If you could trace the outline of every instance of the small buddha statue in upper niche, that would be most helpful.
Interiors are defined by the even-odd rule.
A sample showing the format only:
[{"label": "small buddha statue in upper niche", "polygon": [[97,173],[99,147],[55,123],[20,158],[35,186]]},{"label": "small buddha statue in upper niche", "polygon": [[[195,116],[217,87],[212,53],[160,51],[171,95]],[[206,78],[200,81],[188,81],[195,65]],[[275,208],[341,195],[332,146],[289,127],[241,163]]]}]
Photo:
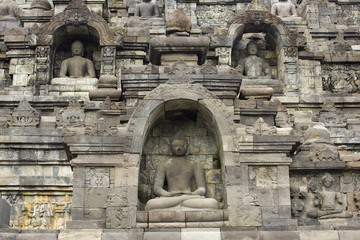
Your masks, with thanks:
[{"label": "small buddha statue in upper niche", "polygon": [[248,78],[271,78],[269,65],[265,60],[261,58],[256,55],[258,50],[257,45],[256,43],[251,41],[247,45],[247,49],[248,57],[239,60],[236,68],[239,69],[240,73],[241,73]]},{"label": "small buddha statue in upper niche", "polygon": [[65,77],[78,78],[85,77],[94,78],[96,77],[95,72],[94,65],[92,61],[88,59],[83,57],[84,49],[83,44],[79,41],[75,41],[72,45],[71,47],[72,57],[63,61],[61,65],[60,72],[60,77]]},{"label": "small buddha statue in upper niche", "polygon": [[271,14],[278,16],[281,18],[293,17],[297,17],[297,13],[295,5],[293,3],[289,2],[286,0],[279,0],[279,2],[272,5],[271,10]]},{"label": "small buddha statue in upper niche", "polygon": [[160,17],[160,13],[159,8],[155,3],[151,3],[151,0],[143,0],[142,3],[136,5],[135,14],[135,16],[146,18],[153,17]]}]

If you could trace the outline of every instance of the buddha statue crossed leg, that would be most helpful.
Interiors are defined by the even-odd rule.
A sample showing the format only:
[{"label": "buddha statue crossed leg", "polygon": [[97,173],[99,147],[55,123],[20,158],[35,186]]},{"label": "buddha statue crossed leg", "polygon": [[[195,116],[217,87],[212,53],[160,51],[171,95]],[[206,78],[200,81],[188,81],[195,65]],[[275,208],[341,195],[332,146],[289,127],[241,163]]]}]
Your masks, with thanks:
[{"label": "buddha statue crossed leg", "polygon": [[[159,197],[149,200],[146,205],[146,210],[165,209],[195,210],[202,209],[217,209],[218,204],[216,200],[211,198],[205,198],[206,190],[205,174],[203,169],[200,164],[194,161],[186,159],[185,156],[187,149],[187,141],[183,138],[172,139],[171,145],[171,149],[173,156],[163,165],[158,168],[156,172],[154,186],[154,194]],[[192,181],[195,181],[196,188],[193,192],[191,189]],[[166,179],[168,186],[168,190],[164,190],[164,183]]]}]

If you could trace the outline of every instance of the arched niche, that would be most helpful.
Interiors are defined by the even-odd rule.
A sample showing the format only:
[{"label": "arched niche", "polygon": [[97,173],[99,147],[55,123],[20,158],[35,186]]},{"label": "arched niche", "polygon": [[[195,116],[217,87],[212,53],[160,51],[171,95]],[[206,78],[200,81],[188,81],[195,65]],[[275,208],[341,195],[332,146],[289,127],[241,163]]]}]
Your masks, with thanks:
[{"label": "arched niche", "polygon": [[[116,46],[118,41],[120,43],[121,32],[117,31],[111,31],[108,27],[107,22],[99,15],[90,11],[86,5],[82,0],[72,0],[65,9],[64,11],[52,17],[50,21],[40,27],[35,24],[30,31],[36,36],[36,41],[37,51],[36,55],[41,58],[37,67],[41,71],[37,71],[45,74],[38,74],[37,80],[41,84],[48,83],[52,78],[57,76],[58,68],[58,62],[67,57],[61,55],[62,48],[69,48],[68,51],[70,52],[69,42],[75,40],[83,40],[85,44],[86,55],[91,55],[89,51],[93,52],[96,46],[96,55],[99,51],[99,59],[101,51],[97,48],[109,46]],[[97,71],[101,67],[94,65]],[[60,58],[57,58],[57,54],[61,54]],[[94,61],[93,57],[87,57]],[[98,72],[96,76],[100,76]],[[44,67],[47,70],[44,72]],[[45,67],[43,63],[47,64]]]},{"label": "arched niche", "polygon": [[202,86],[198,84],[176,84],[172,85],[162,84],[145,97],[132,115],[128,125],[128,133],[132,135],[133,140],[131,150],[134,153],[139,153],[139,190],[138,195],[140,204],[137,209],[142,210],[146,202],[152,195],[152,190],[155,171],[157,165],[165,161],[169,158],[170,150],[170,138],[179,130],[183,130],[184,135],[189,141],[188,158],[201,163],[206,173],[208,192],[207,196],[217,199],[220,207],[226,208],[225,169],[227,164],[232,162],[232,153],[236,152],[236,133],[234,123],[231,121],[230,114],[221,100]]},{"label": "arched niche", "polygon": [[[295,62],[297,57],[298,48],[304,46],[305,42],[305,38],[296,32],[298,31],[290,30],[280,18],[271,14],[265,7],[261,6],[259,2],[257,2],[258,6],[252,6],[243,14],[237,16],[228,22],[228,35],[233,39],[232,46],[232,57],[234,57],[232,64],[236,66],[237,57],[235,53],[239,42],[242,40],[245,34],[263,34],[265,35],[264,39],[266,43],[266,49],[260,49],[260,55],[263,54],[273,69],[272,73],[278,75],[273,77],[286,82],[286,73],[283,72],[285,62]],[[262,54],[261,50],[266,51]]]},{"label": "arched niche", "polygon": [[72,57],[71,48],[72,43],[77,40],[82,41],[84,48],[84,53],[83,57],[87,58],[93,61],[97,77],[101,76],[100,75],[101,59],[101,48],[99,45],[99,40],[100,36],[96,29],[90,26],[86,25],[81,25],[77,26],[63,26],[59,28],[54,32],[53,37],[54,38],[52,47],[53,51],[52,59],[53,64],[52,77],[59,77],[59,73],[62,61],[71,57]]}]

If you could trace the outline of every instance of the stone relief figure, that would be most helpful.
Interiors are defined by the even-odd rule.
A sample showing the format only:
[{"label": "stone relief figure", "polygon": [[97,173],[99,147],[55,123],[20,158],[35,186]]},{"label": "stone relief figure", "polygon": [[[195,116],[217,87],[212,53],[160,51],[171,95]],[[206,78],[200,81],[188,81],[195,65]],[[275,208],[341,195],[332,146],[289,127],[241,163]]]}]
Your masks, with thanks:
[{"label": "stone relief figure", "polygon": [[72,57],[63,61],[61,65],[60,72],[60,77],[69,77],[74,78],[87,77],[94,78],[96,77],[95,72],[94,65],[92,61],[88,59],[83,57],[84,49],[84,48],[83,44],[79,41],[74,41],[71,47],[72,55],[74,57]]},{"label": "stone relief figure", "polygon": [[[175,136],[171,143],[172,158],[167,161],[164,165],[158,168],[155,176],[154,187],[154,194],[159,198],[152,199],[147,202],[146,207],[147,210],[163,209],[179,209],[183,210],[204,209],[217,209],[218,204],[216,200],[211,198],[205,198],[206,190],[206,186],[204,170],[200,164],[194,161],[186,159],[185,155],[187,151],[187,140],[184,138]],[[196,189],[192,191],[192,181],[195,181]],[[167,190],[164,189],[164,185],[165,179],[168,186]]]},{"label": "stone relief figure", "polygon": [[248,57],[239,60],[236,68],[240,71],[240,73],[247,77],[248,78],[271,78],[269,64],[263,59],[257,56],[256,56],[258,49],[257,44],[252,41],[247,44],[246,50],[247,48]]},{"label": "stone relief figure", "polygon": [[319,208],[321,210],[314,210],[307,212],[307,216],[310,218],[328,219],[329,218],[349,218],[353,216],[352,212],[343,210],[345,208],[345,204],[343,196],[341,193],[332,191],[330,189],[334,182],[334,178],[330,175],[326,175],[322,177],[321,181],[323,188],[315,197],[313,202],[314,206]]},{"label": "stone relief figure", "polygon": [[297,12],[294,4],[285,0],[278,0],[280,1],[272,5],[271,10],[271,14],[278,16],[281,18],[292,17],[297,17]]},{"label": "stone relief figure", "polygon": [[151,0],[143,0],[142,3],[136,5],[135,14],[135,16],[144,17],[142,18],[156,17],[160,17],[160,13],[159,8],[155,3],[151,3]]}]

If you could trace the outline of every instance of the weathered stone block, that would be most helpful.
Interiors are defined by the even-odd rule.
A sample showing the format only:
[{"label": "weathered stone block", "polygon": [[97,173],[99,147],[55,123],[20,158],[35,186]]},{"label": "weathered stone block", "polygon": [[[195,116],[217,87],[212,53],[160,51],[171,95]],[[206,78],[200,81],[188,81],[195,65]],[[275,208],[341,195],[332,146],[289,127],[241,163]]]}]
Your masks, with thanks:
[{"label": "weathered stone block", "polygon": [[136,207],[107,207],[106,210],[106,228],[128,228],[135,227],[136,223]]},{"label": "weathered stone block", "polygon": [[223,231],[221,232],[221,236],[223,240],[260,240],[259,233],[256,231],[239,231],[233,230],[235,231]]},{"label": "weathered stone block", "polygon": [[320,240],[337,240],[339,239],[338,232],[336,231],[301,231],[299,232],[300,240],[311,240],[315,239]]},{"label": "weathered stone block", "polygon": [[355,240],[359,239],[359,231],[352,230],[349,230],[345,231],[338,231],[339,235],[339,240]]},{"label": "weathered stone block", "polygon": [[299,234],[297,232],[293,231],[260,231],[259,234],[261,239],[272,240],[285,239],[300,240]]},{"label": "weathered stone block", "polygon": [[261,208],[257,206],[229,206],[229,222],[230,226],[262,226]]},{"label": "weathered stone block", "polygon": [[126,187],[132,186],[137,187],[138,185],[138,171],[139,171],[138,167],[116,167],[115,170],[115,183],[114,181],[115,187],[121,187],[128,186]]},{"label": "weathered stone block", "polygon": [[4,199],[0,199],[0,228],[7,228],[9,226],[10,214],[11,207],[10,206]]},{"label": "weathered stone block", "polygon": [[179,240],[181,239],[181,235],[180,230],[178,231],[168,231],[164,230],[163,232],[146,232],[145,231],[143,240],[166,240],[170,239],[175,240]]},{"label": "weathered stone block", "polygon": [[226,181],[226,185],[230,186],[233,185],[239,185],[241,182],[241,167],[239,166],[225,166]]},{"label": "weathered stone block", "polygon": [[[102,234],[102,240],[143,240],[143,237],[144,233],[142,232],[120,231],[122,232],[105,232],[105,230]],[[112,231],[114,231],[113,229]]]},{"label": "weathered stone block", "polygon": [[201,211],[189,211],[185,212],[185,216],[186,222],[207,222],[218,221],[222,221],[224,220],[223,211],[221,210],[214,210],[210,211],[208,210],[205,210]]},{"label": "weathered stone block", "polygon": [[[101,220],[74,220],[70,221],[67,221],[66,224],[66,229],[78,229],[76,230],[83,229],[87,229],[85,230],[92,229],[101,229],[105,228],[105,221]],[[75,235],[76,236],[80,238],[73,237],[75,238],[65,238],[73,235],[69,235],[65,234],[63,238],[59,238],[60,235],[59,234],[58,239],[81,239],[81,236],[84,237],[85,235],[87,240],[88,238],[88,237],[92,237],[92,233],[91,233],[87,236],[86,233],[82,233],[82,235]]]},{"label": "weathered stone block", "polygon": [[40,233],[35,231],[34,233],[23,233],[19,234],[16,236],[16,240],[37,240],[41,239],[48,240],[57,240],[58,238],[58,233]]},{"label": "weathered stone block", "polygon": [[185,222],[185,212],[183,211],[175,211],[167,210],[169,211],[161,210],[157,211],[155,210],[151,210],[153,211],[149,211],[149,223],[164,222]]},{"label": "weathered stone block", "polygon": [[110,188],[108,193],[106,202],[107,206],[116,207],[118,207],[137,206],[138,187],[116,187],[114,188]]},{"label": "weathered stone block", "polygon": [[205,228],[207,229],[199,228],[183,228],[185,229],[181,229],[181,240],[189,240],[198,239],[217,240],[221,240],[220,228]]},{"label": "weathered stone block", "polygon": [[94,240],[101,240],[102,230],[92,229],[79,229],[73,230],[67,229],[65,230],[61,230],[59,235],[58,236],[58,240],[77,240],[81,239]]}]

